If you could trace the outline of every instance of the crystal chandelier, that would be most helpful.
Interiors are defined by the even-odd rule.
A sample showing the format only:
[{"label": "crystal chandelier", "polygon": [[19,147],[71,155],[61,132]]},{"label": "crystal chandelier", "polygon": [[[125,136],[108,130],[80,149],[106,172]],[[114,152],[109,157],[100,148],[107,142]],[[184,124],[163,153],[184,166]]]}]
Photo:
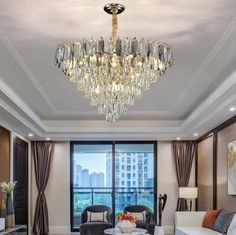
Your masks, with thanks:
[{"label": "crystal chandelier", "polygon": [[105,5],[104,11],[112,15],[112,36],[108,41],[102,38],[98,40],[93,39],[87,40],[86,39],[73,42],[64,43],[57,46],[55,57],[56,64],[69,79],[76,84],[77,88],[84,93],[85,97],[89,99],[91,105],[98,106],[98,112],[104,114],[107,121],[114,122],[118,120],[121,115],[127,113],[128,107],[134,104],[135,99],[142,96],[143,91],[150,89],[151,84],[157,81],[165,72],[167,68],[173,66],[173,58],[170,46],[164,43],[147,41],[144,39],[139,40],[135,38],[131,39],[127,38],[123,40],[117,36],[117,30],[118,26],[117,15],[123,12],[125,8],[123,5],[114,3]]}]

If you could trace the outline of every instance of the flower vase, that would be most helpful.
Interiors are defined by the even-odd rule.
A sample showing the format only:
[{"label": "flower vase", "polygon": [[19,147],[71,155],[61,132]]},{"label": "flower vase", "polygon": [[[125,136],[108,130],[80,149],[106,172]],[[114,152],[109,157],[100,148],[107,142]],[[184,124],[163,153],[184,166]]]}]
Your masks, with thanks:
[{"label": "flower vase", "polygon": [[6,210],[7,214],[6,219],[7,223],[5,224],[7,224],[7,228],[11,228],[15,226],[15,219],[14,210],[12,197],[11,193],[9,193],[7,194],[6,205]]},{"label": "flower vase", "polygon": [[118,225],[117,225],[121,232],[122,233],[132,233],[134,230],[136,226],[136,224],[131,222],[128,220],[123,220],[119,222]]}]

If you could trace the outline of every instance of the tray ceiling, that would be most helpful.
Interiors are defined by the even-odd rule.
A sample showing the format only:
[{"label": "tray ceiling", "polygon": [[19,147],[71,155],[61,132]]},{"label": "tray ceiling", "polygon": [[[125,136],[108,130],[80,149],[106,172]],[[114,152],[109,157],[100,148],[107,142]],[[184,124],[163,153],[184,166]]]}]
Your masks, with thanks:
[{"label": "tray ceiling", "polygon": [[[217,0],[207,1],[184,0],[180,1],[172,0],[163,1],[149,0],[125,1],[119,1],[126,6],[126,10],[119,18],[119,37],[134,37],[151,39],[166,42],[173,47],[175,62],[173,68],[169,69],[163,79],[152,86],[151,90],[145,93],[142,99],[138,100],[127,115],[121,118],[120,122],[111,126],[103,121],[104,117],[97,114],[96,107],[91,107],[89,103],[75,87],[60,71],[54,64],[54,53],[57,44],[66,41],[100,36],[109,37],[111,29],[111,18],[103,12],[103,7],[108,1],[69,0],[65,1],[58,0],[42,1],[23,0],[19,1],[0,0],[0,66],[1,92],[2,107],[5,103],[38,130],[38,135],[43,137],[49,134],[63,137],[63,133],[69,133],[68,124],[89,121],[94,123],[99,122],[104,131],[99,129],[99,133],[107,132],[105,130],[109,125],[109,133],[115,132],[116,126],[120,128],[123,124],[148,120],[156,122],[149,125],[166,127],[163,139],[169,139],[181,133],[186,138],[191,138],[192,134],[188,125],[191,119],[195,126],[193,131],[207,131],[211,126],[206,122],[201,124],[204,107],[209,112],[226,110],[231,105],[235,104],[234,93],[236,93],[235,85],[236,53],[235,47],[236,35],[236,0],[221,1]],[[210,117],[211,124],[217,124],[233,115],[225,112],[224,116]],[[55,128],[64,126],[63,130],[57,132]],[[24,135],[33,128],[26,128]],[[154,134],[158,139],[158,128]],[[206,99],[210,100],[205,107]],[[175,128],[168,132],[167,128]],[[76,136],[80,129],[72,135]],[[3,106],[2,112],[6,112]],[[14,126],[13,122],[8,125]],[[222,110],[218,110],[220,105]],[[7,120],[2,120],[4,124]]]}]

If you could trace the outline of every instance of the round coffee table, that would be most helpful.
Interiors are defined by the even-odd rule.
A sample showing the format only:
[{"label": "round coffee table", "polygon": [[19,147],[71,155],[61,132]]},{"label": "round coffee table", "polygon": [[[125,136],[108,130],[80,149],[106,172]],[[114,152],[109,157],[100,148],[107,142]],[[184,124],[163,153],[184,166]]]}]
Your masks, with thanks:
[{"label": "round coffee table", "polygon": [[[120,229],[118,228],[112,228],[104,230],[104,234],[109,235],[123,235],[121,234],[125,235],[125,233],[121,233]],[[139,228],[135,228],[133,232],[128,234],[137,235],[143,235],[147,233],[147,230]]]}]

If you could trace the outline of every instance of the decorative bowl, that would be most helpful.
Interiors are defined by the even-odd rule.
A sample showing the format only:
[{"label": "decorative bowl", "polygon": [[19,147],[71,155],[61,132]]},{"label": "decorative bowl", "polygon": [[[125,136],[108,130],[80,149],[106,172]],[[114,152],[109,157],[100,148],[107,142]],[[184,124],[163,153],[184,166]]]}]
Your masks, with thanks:
[{"label": "decorative bowl", "polygon": [[128,220],[123,220],[119,222],[117,226],[120,230],[122,234],[123,233],[132,233],[134,230],[136,226],[136,224],[131,222]]}]

